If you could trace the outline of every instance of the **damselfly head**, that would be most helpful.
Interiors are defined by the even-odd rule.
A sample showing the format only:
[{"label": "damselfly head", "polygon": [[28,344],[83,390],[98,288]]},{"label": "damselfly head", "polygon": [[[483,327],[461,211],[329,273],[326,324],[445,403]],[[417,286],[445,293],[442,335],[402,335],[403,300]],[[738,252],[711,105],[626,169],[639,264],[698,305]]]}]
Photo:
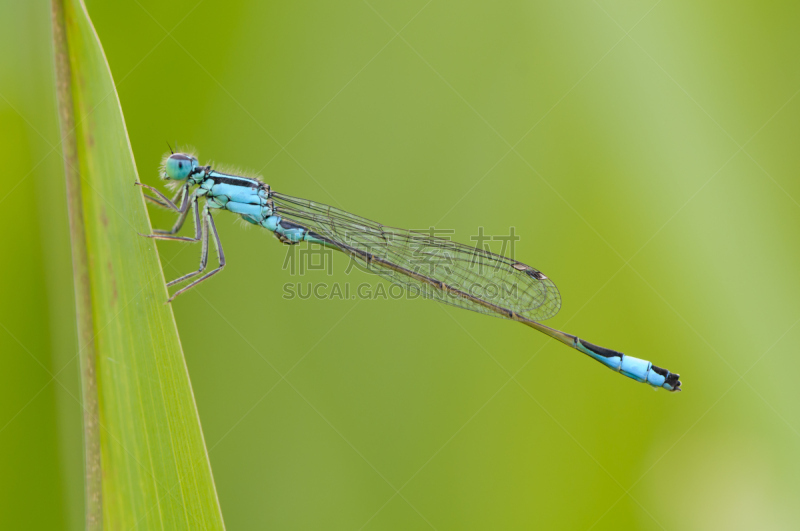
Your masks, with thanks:
[{"label": "damselfly head", "polygon": [[199,166],[197,158],[189,154],[181,153],[173,153],[168,156],[164,162],[163,167],[163,173],[162,178],[169,180],[184,180],[194,173]]}]

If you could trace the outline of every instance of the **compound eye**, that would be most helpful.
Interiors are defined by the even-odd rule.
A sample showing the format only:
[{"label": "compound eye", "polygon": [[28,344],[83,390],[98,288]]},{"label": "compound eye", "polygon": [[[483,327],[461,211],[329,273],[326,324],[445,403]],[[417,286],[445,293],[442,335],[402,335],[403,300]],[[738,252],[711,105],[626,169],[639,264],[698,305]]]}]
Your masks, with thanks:
[{"label": "compound eye", "polygon": [[185,180],[191,174],[193,169],[198,165],[197,159],[189,155],[180,153],[176,153],[169,156],[165,164],[166,178],[174,180]]}]

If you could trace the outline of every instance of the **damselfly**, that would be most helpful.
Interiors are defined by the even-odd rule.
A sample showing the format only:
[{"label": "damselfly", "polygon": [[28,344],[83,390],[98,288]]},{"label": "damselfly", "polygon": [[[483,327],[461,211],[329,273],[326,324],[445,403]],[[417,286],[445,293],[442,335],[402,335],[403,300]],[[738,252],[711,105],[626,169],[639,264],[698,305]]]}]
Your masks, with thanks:
[{"label": "damselfly", "polygon": [[[240,215],[245,221],[269,230],[284,244],[295,244],[304,241],[339,250],[389,281],[421,296],[477,312],[523,323],[587,355],[611,369],[637,381],[672,391],[681,391],[679,375],[640,359],[598,346],[537,322],[553,317],[560,310],[561,298],[555,284],[540,271],[524,263],[477,248],[419,232],[389,227],[330,206],[276,192],[260,180],[216,171],[209,166],[201,166],[195,156],[185,153],[170,153],[163,160],[161,176],[179,189],[172,200],[155,188],[138,182],[157,196],[144,195],[148,200],[178,213],[178,218],[171,230],[156,230],[149,238],[202,243],[200,268],[169,282],[168,286],[192,280],[189,284],[175,291],[169,301],[221,271],[225,265],[225,258],[211,210],[226,210]],[[218,256],[218,267],[206,273],[211,236],[214,241]],[[194,222],[194,237],[177,236],[191,211]],[[202,197],[205,201],[201,210],[199,202]]]}]

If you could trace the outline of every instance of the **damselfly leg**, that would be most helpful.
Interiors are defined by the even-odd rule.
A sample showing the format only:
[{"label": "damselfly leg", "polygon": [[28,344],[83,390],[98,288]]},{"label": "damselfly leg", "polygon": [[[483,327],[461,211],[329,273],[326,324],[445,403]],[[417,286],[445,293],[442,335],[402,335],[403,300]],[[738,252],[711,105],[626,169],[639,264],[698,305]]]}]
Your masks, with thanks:
[{"label": "damselfly leg", "polygon": [[208,207],[205,207],[203,213],[204,222],[203,241],[203,248],[201,254],[201,259],[200,268],[196,271],[183,276],[168,283],[168,286],[181,282],[203,272],[206,268],[208,255],[208,246],[209,234],[213,234],[215,246],[217,250],[219,266],[201,277],[175,292],[168,300],[169,303],[182,293],[192,288],[221,271],[224,267],[226,262],[223,250],[217,230],[212,216]]},{"label": "damselfly leg", "polygon": [[168,287],[179,283],[189,279],[203,272],[207,267],[209,235],[208,222],[205,216],[205,209],[203,212],[204,215],[202,225],[201,226],[199,220],[197,225],[202,227],[202,238],[201,236],[202,243],[200,264],[198,269],[166,283]]},{"label": "damselfly leg", "polygon": [[[166,240],[172,240],[194,242],[200,241],[201,237],[201,227],[198,200],[198,196],[193,196],[190,203],[187,192],[184,196],[181,208],[175,207],[175,209],[179,214],[178,219],[171,230],[164,230],[154,229],[154,234],[146,235],[141,236],[155,239]],[[190,209],[194,211],[195,235],[193,238],[173,235],[182,228]]]},{"label": "damselfly leg", "polygon": [[[168,282],[166,286],[171,286],[188,280],[205,271],[207,266],[209,250],[209,236],[213,233],[214,241],[218,253],[219,266],[215,269],[177,291],[166,302],[171,302],[177,296],[219,272],[225,266],[225,259],[218,233],[212,216],[207,205],[201,213],[199,206],[199,199],[196,195],[190,194],[187,187],[182,187],[172,201],[156,189],[144,184],[136,183],[156,193],[160,200],[145,194],[145,198],[159,205],[179,213],[178,218],[172,229],[168,230],[153,229],[155,233],[141,236],[159,240],[202,242],[200,264],[198,269]],[[194,211],[195,234],[193,238],[189,237],[175,236],[184,224],[190,210]],[[182,193],[182,198],[180,208],[175,203]]]},{"label": "damselfly leg", "polygon": [[136,182],[135,185],[140,186],[156,194],[160,199],[155,198],[144,193],[144,198],[164,208],[171,209],[171,210],[180,211],[181,209],[175,204],[180,196],[184,193],[184,203],[188,198],[188,186],[182,186],[175,195],[172,200],[168,198],[161,192],[157,189],[144,183]]}]

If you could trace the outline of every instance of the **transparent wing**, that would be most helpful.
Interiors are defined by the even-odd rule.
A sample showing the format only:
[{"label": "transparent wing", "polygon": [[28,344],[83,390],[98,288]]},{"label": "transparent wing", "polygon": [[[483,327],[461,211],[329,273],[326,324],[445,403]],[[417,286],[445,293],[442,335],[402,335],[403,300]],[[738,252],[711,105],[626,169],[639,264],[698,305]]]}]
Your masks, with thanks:
[{"label": "transparent wing", "polygon": [[273,191],[271,195],[276,213],[284,220],[304,227],[329,244],[348,254],[365,270],[377,274],[417,295],[488,315],[510,318],[508,310],[535,321],[547,320],[557,314],[561,305],[560,295],[554,283],[539,271],[525,264],[487,251],[423,233],[385,226],[334,207],[278,193]]}]

